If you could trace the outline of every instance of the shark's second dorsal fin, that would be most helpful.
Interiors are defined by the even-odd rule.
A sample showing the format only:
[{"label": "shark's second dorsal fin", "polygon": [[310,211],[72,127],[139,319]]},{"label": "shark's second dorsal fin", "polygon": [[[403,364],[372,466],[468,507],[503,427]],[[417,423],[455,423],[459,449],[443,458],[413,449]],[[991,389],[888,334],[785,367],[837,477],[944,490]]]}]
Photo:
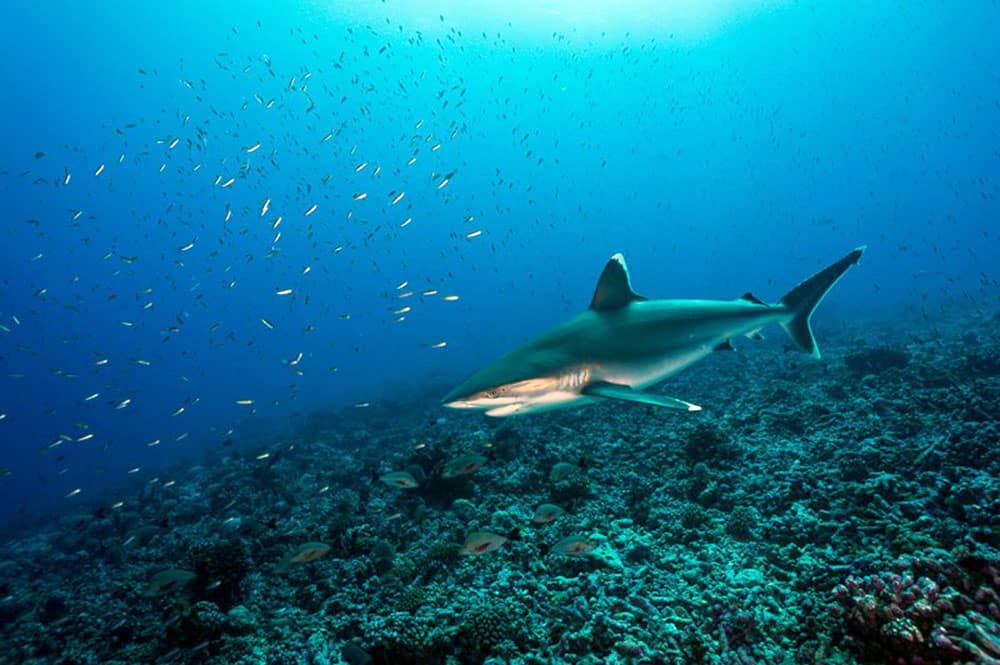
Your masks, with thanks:
[{"label": "shark's second dorsal fin", "polygon": [[757,304],[762,305],[767,305],[767,303],[757,297],[750,292],[746,292],[739,299],[747,301]]},{"label": "shark's second dorsal fin", "polygon": [[646,300],[646,298],[637,294],[632,290],[628,271],[624,257],[621,253],[615,253],[607,263],[600,277],[590,305],[590,309],[601,310],[619,309],[634,301]]}]

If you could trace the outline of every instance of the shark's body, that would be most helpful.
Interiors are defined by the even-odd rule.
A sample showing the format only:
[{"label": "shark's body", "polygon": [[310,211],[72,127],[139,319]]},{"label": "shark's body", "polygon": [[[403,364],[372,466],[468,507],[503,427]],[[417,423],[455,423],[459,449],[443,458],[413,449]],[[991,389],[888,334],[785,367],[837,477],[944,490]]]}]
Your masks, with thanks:
[{"label": "shark's body", "polygon": [[633,292],[624,259],[619,253],[611,258],[603,271],[589,309],[559,325],[481,370],[443,399],[446,407],[483,410],[490,416],[519,415],[589,403],[601,399],[619,399],[684,410],[700,410],[698,406],[677,399],[642,391],[718,350],[731,349],[731,338],[743,335],[756,337],[760,329],[772,323],[781,324],[800,348],[819,358],[819,353],[809,325],[809,317],[824,295],[850,266],[858,262],[864,248],[858,248],[794,288],[776,304],[767,304],[748,293],[733,301],[696,300],[649,300]]}]

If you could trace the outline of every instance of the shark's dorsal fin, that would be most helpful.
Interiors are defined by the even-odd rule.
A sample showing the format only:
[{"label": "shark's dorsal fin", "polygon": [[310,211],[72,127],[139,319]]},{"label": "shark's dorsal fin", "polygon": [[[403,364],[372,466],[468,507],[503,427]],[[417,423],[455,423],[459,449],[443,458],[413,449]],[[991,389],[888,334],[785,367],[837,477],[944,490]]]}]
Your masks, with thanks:
[{"label": "shark's dorsal fin", "polygon": [[601,310],[610,310],[622,308],[634,301],[646,300],[646,298],[637,294],[632,290],[628,271],[624,257],[621,253],[615,253],[607,263],[600,277],[590,305],[590,309]]},{"label": "shark's dorsal fin", "polygon": [[757,304],[762,305],[767,305],[767,303],[755,296],[750,292],[746,292],[739,299],[747,301]]}]

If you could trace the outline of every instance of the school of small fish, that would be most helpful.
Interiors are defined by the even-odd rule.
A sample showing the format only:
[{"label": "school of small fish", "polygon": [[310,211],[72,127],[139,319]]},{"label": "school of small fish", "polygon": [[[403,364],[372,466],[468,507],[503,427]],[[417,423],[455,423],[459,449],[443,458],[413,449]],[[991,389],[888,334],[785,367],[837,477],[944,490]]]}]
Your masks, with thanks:
[{"label": "school of small fish", "polygon": [[[202,446],[230,440],[252,416],[287,413],[302,392],[365,376],[368,330],[416,321],[413,333],[387,331],[383,342],[399,353],[447,352],[451,347],[443,331],[461,304],[456,272],[465,272],[470,240],[488,238],[491,203],[462,186],[464,171],[483,168],[468,161],[478,109],[491,109],[490,101],[447,65],[448,52],[463,52],[462,35],[454,29],[433,42],[418,33],[393,41],[349,28],[344,46],[321,58],[314,49],[322,37],[299,31],[315,58],[308,64],[253,50],[244,35],[266,33],[259,21],[251,27],[232,27],[213,60],[199,63],[200,72],[171,77],[154,68],[139,67],[125,85],[176,97],[180,107],[108,124],[102,146],[43,146],[3,173],[39,203],[17,244],[25,265],[16,282],[1,288],[7,299],[0,311],[0,351],[8,362],[5,380],[16,384],[45,379],[51,404],[41,416],[18,409],[16,401],[0,403],[0,420],[37,432],[35,446],[44,457],[39,470],[7,463],[0,476],[37,475],[39,484],[62,484],[58,494],[68,499],[87,494],[93,469],[74,466],[97,450],[108,459],[99,470],[143,477],[155,485],[167,482],[144,470],[142,449],[165,449],[188,440]],[[233,375],[250,365],[266,367],[270,378],[259,395],[245,387],[201,401],[207,366],[230,367]],[[411,102],[377,112],[369,98],[377,86],[391,86]],[[411,70],[404,52],[439,52],[436,74]],[[513,125],[510,144],[532,161],[532,131]],[[497,168],[495,185],[530,192],[531,182],[509,183]],[[48,320],[69,317],[65,330],[45,330]],[[508,86],[500,75],[489,94],[502,95]],[[136,419],[141,417],[144,445],[135,446]],[[495,253],[513,238],[496,238],[487,251]],[[235,83],[238,95],[214,93]],[[501,38],[483,35],[484,43],[498,43]],[[383,287],[355,289],[359,282]],[[73,352],[51,354],[56,346]]]}]

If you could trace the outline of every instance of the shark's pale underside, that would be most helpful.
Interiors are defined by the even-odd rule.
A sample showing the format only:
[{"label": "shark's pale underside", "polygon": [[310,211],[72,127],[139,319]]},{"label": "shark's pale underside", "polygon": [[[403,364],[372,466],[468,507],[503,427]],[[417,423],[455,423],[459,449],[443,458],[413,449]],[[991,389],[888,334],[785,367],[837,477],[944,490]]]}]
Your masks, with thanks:
[{"label": "shark's pale underside", "polygon": [[865,248],[861,246],[812,276],[784,295],[777,303],[769,304],[748,293],[735,300],[650,300],[633,292],[623,255],[617,253],[608,261],[600,277],[589,309],[550,330],[476,373],[444,398],[444,404],[451,408],[484,410],[486,415],[501,417],[581,405],[603,399],[623,400],[689,411],[701,410],[698,405],[643,390],[716,351],[732,349],[731,339],[738,336],[758,337],[760,329],[774,322],[781,325],[798,347],[818,358],[820,354],[810,326],[810,317],[816,306],[850,266],[858,262]]}]

